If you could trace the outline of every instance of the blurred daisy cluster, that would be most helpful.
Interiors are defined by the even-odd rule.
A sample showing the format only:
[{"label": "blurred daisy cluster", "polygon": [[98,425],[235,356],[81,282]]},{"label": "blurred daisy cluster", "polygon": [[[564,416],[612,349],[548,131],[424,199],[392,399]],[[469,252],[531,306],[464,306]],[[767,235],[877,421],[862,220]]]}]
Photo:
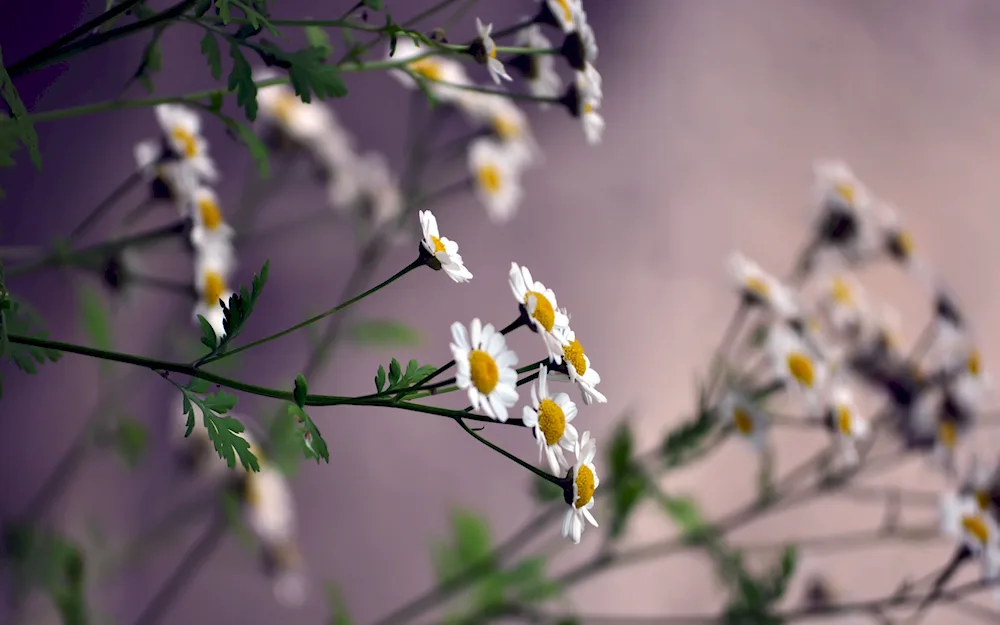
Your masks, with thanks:
[{"label": "blurred daisy cluster", "polygon": [[[874,433],[885,433],[904,451],[928,455],[929,465],[956,486],[942,498],[941,525],[943,532],[960,539],[962,557],[981,556],[989,579],[1000,571],[1000,538],[997,513],[1000,500],[1000,473],[981,465],[971,452],[967,475],[959,477],[960,452],[991,394],[992,386],[974,335],[953,296],[922,260],[896,207],[876,196],[843,162],[830,160],[815,163],[815,210],[811,240],[791,276],[783,281],[742,254],[733,253],[729,269],[741,302],[740,314],[755,321],[751,331],[731,345],[730,371],[723,375],[718,411],[722,419],[760,450],[769,449],[771,429],[783,419],[816,425],[828,431],[842,471],[856,467],[874,443]],[[891,262],[906,272],[925,291],[931,320],[914,346],[904,347],[898,313],[863,289],[860,272],[873,264]],[[802,407],[800,416],[778,416],[771,407],[780,400]]]}]

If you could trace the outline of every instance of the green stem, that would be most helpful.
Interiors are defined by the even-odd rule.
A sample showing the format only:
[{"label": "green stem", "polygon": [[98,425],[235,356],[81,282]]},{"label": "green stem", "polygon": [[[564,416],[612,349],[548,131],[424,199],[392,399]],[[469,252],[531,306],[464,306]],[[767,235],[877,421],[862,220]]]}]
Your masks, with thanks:
[{"label": "green stem", "polygon": [[98,205],[88,212],[85,218],[74,228],[69,237],[69,242],[74,242],[87,233],[94,224],[109,210],[127,193],[142,180],[143,173],[138,170],[133,172],[121,183],[103,200]]},{"label": "green stem", "polygon": [[483,444],[506,458],[527,469],[539,477],[563,489],[566,485],[564,479],[550,474],[513,455],[480,435],[466,424],[461,417],[454,417],[455,421],[470,435]]},{"label": "green stem", "polygon": [[119,4],[61,37],[43,48],[14,64],[8,69],[8,73],[12,78],[29,71],[52,56],[65,46],[131,9],[144,0],[125,0]]},{"label": "green stem", "polygon": [[386,287],[408,273],[424,265],[424,261],[420,257],[389,278],[368,290],[326,311],[284,330],[235,349],[204,359],[200,364],[207,364],[217,361],[277,339],[321,320],[340,311]]}]

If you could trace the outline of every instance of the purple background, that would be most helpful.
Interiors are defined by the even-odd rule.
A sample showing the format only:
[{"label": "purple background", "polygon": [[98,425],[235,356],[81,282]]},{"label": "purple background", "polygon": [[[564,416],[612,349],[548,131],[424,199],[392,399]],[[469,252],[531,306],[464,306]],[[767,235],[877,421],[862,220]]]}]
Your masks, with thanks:
[{"label": "purple background", "polygon": [[[987,359],[996,354],[993,328],[996,202],[1000,189],[994,158],[1000,145],[1000,89],[996,69],[1000,7],[989,0],[883,2],[587,1],[600,46],[608,129],[603,146],[588,149],[579,128],[558,110],[531,115],[548,160],[526,176],[527,200],[513,223],[489,227],[482,209],[469,197],[450,201],[434,209],[476,277],[469,286],[452,285],[440,275],[420,271],[362,304],[354,314],[405,318],[425,334],[423,347],[389,352],[343,346],[326,374],[310,380],[310,390],[333,394],[366,393],[376,366],[394,356],[432,363],[447,360],[448,325],[477,316],[503,326],[514,313],[505,279],[511,260],[529,266],[567,305],[612,403],[583,411],[580,421],[600,437],[624,409],[634,407],[647,448],[690,408],[693,370],[704,365],[733,308],[724,278],[724,257],[736,247],[777,271],[788,265],[807,224],[811,160],[823,156],[845,157],[878,192],[902,206],[926,258],[949,279],[977,325]],[[306,467],[295,483],[303,541],[313,579],[339,583],[358,624],[371,622],[430,584],[429,538],[443,535],[454,504],[486,513],[501,537],[532,514],[525,472],[479,446],[447,420],[400,412],[329,408],[313,412],[331,447],[330,466]],[[0,245],[40,244],[68,230],[130,170],[132,144],[156,132],[150,110],[129,110],[40,125],[45,169],[37,173],[25,162],[0,176],[9,197],[0,204]],[[97,367],[85,358],[69,356],[33,379],[7,370],[0,414],[0,515],[19,511],[51,469],[53,453],[68,448],[96,401]],[[269,257],[272,278],[247,336],[264,336],[332,305],[350,270],[355,245],[346,225],[331,218],[329,226],[261,241],[241,256],[242,283]],[[78,537],[95,518],[116,541],[128,536],[198,489],[175,480],[162,449],[131,476],[108,454],[86,463],[50,517]],[[275,605],[251,555],[230,537],[171,611],[166,622],[319,622],[327,612],[320,592],[294,617]],[[575,605],[598,613],[655,614],[708,610],[718,597],[703,557],[687,555],[597,578],[578,588]],[[133,70],[146,37],[138,35],[17,81],[30,110],[47,110],[112,98]],[[948,548],[905,545],[866,552],[809,556],[802,574],[823,569],[850,599],[886,595],[904,575],[918,577],[942,561]],[[407,109],[402,89],[383,73],[348,77],[352,96],[332,106],[365,149],[381,150],[398,165]],[[90,17],[75,2],[37,1],[3,7],[0,42],[8,64]],[[751,452],[732,443],[718,459],[667,482],[675,492],[697,490],[710,514],[723,514],[745,500],[752,487]],[[149,354],[172,317],[185,332],[195,332],[175,297],[141,290],[116,303],[116,346],[122,351]],[[133,619],[200,531],[193,525],[178,529],[181,539],[100,592],[104,610],[125,624]],[[879,511],[838,502],[808,507],[747,529],[739,538],[770,541],[873,526]],[[75,273],[48,271],[11,281],[11,288],[42,308],[56,338],[84,342],[74,303]],[[198,51],[199,31],[182,25],[167,34],[157,93],[187,93],[212,84]],[[263,347],[241,362],[240,379],[286,387],[302,366],[306,337],[300,333]],[[122,409],[162,432],[176,397],[151,373],[139,377]],[[207,131],[224,176],[219,192],[225,205],[235,205],[249,158],[210,121]],[[267,207],[262,226],[322,210],[324,197],[309,185],[298,184]],[[903,327],[913,335],[923,324],[918,296],[896,273],[879,270],[871,282],[906,314]],[[529,1],[481,3],[449,31],[459,41],[472,32],[475,14],[503,25],[531,10]],[[150,274],[183,277],[190,271],[181,254],[167,246],[140,259]],[[821,443],[820,435],[782,432],[780,466],[788,466]],[[280,17],[340,15],[343,3],[281,2]],[[491,426],[488,436],[529,459],[535,451],[525,432]],[[643,512],[632,532],[637,540],[661,537],[670,530],[656,514]],[[935,486],[937,478],[918,462],[893,477],[895,483]],[[400,249],[386,260],[377,274],[386,277],[410,261],[410,249]],[[525,363],[535,359],[537,344],[517,335],[511,341]],[[270,411],[269,404],[241,396],[241,414]],[[925,623],[962,623],[962,613],[942,610]],[[403,19],[420,6],[388,2]],[[982,436],[972,444],[993,455]],[[163,210],[144,225],[170,218]]]}]

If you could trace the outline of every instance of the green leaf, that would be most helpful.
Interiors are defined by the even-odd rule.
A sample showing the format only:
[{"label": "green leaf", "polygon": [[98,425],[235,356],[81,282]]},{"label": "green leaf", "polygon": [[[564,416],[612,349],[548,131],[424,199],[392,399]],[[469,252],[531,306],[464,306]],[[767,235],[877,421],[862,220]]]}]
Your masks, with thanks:
[{"label": "green leaf", "polygon": [[220,48],[214,34],[210,31],[206,30],[200,45],[200,49],[206,60],[210,69],[212,77],[217,80],[221,80],[222,74],[222,64]]},{"label": "green leaf", "polygon": [[10,558],[15,587],[23,592],[38,588],[47,594],[59,612],[63,623],[67,625],[86,625],[88,612],[85,600],[86,563],[81,548],[75,543],[58,533],[24,524],[10,524],[3,528],[3,552]]},{"label": "green leaf", "polygon": [[160,40],[167,27],[156,27],[149,41],[144,48],[139,66],[133,75],[126,87],[136,80],[141,83],[147,92],[151,93],[155,91],[155,87],[152,81],[152,76],[162,69],[162,56],[160,44]]},{"label": "green leaf", "polygon": [[405,323],[392,320],[381,320],[377,319],[358,322],[354,324],[350,331],[350,337],[353,342],[359,345],[369,347],[394,347],[419,345],[421,341],[420,333]]},{"label": "green leaf", "polygon": [[708,401],[703,388],[699,393],[699,405],[698,416],[694,419],[684,423],[668,432],[660,446],[660,452],[665,467],[674,468],[683,465],[694,454],[715,428],[717,421],[713,412],[708,405]]},{"label": "green leaf", "polygon": [[[239,335],[250,316],[267,282],[269,275],[269,260],[265,262],[260,272],[253,277],[249,292],[245,286],[241,286],[238,292],[231,295],[228,303],[222,303],[224,317],[223,322],[224,336],[204,359],[216,354],[224,353],[233,340]],[[207,344],[208,335],[203,338],[203,343]],[[205,327],[203,322],[202,329],[204,335]]]},{"label": "green leaf", "polygon": [[45,329],[43,320],[36,310],[26,302],[8,294],[6,299],[5,310],[0,311],[0,326],[2,330],[0,334],[4,339],[3,350],[4,357],[15,365],[19,370],[30,375],[36,374],[38,365],[58,361],[62,355],[59,351],[12,343],[6,340],[6,336],[10,334],[18,334],[43,339],[48,339],[48,333]]},{"label": "green leaf", "polygon": [[222,390],[201,397],[193,390],[177,385],[184,397],[183,408],[187,416],[187,430],[186,435],[190,435],[195,425],[195,405],[199,408],[202,414],[202,421],[215,450],[221,459],[225,460],[230,468],[235,467],[237,457],[245,470],[259,471],[259,461],[250,449],[250,443],[241,435],[246,429],[235,417],[225,416],[236,404],[236,397]]},{"label": "green leaf", "polygon": [[133,419],[121,419],[115,429],[115,439],[118,452],[128,468],[133,469],[139,466],[145,454],[148,444],[147,430],[143,424]]},{"label": "green leaf", "polygon": [[294,384],[293,396],[296,404],[299,408],[304,408],[306,399],[308,392],[308,388],[306,380],[302,374],[299,374],[296,378]]},{"label": "green leaf", "polygon": [[218,337],[210,322],[203,316],[199,314],[197,316],[202,334],[201,341],[203,345],[204,345],[214,352],[218,349]]},{"label": "green leaf", "polygon": [[2,55],[2,49],[0,49],[0,97],[6,104],[11,114],[12,119],[22,144],[28,149],[31,161],[37,169],[41,169],[41,158],[38,137],[28,116],[28,112],[13,82],[5,68]]},{"label": "green leaf", "polygon": [[323,50],[323,59],[326,60],[332,54],[333,48],[328,35],[325,30],[317,26],[311,25],[305,27],[305,35],[309,46],[318,49]]},{"label": "green leaf", "polygon": [[394,358],[390,361],[389,373],[389,377],[390,389],[396,386],[401,378],[401,368],[399,362]]},{"label": "green leaf", "polygon": [[321,458],[328,464],[330,459],[328,446],[321,433],[309,415],[301,408],[292,404],[289,410],[297,418],[301,431],[301,436],[304,442],[304,447],[305,455],[318,463]]},{"label": "green leaf", "polygon": [[548,578],[546,570],[547,562],[545,556],[535,556],[523,560],[509,570],[504,572],[505,581],[510,591],[523,603],[537,603],[561,595],[562,587],[556,582]]},{"label": "green leaf", "polygon": [[296,94],[306,103],[312,102],[313,95],[321,100],[327,98],[340,98],[346,96],[348,92],[339,70],[336,66],[325,63],[326,52],[325,48],[310,46],[292,53],[285,53],[275,49],[280,55],[281,60],[288,65],[288,73],[291,84]]},{"label": "green leaf", "polygon": [[353,625],[353,621],[346,607],[341,591],[333,584],[328,582],[325,584],[327,600],[331,614],[328,621],[329,625]]},{"label": "green leaf", "polygon": [[625,531],[629,519],[638,507],[647,491],[646,475],[634,460],[634,436],[627,418],[620,422],[613,433],[611,443],[608,449],[608,463],[611,480],[611,507],[610,536],[614,538],[620,537]]},{"label": "green leaf", "polygon": [[243,142],[249,150],[251,157],[256,164],[259,172],[262,179],[269,179],[269,159],[267,147],[256,134],[247,125],[237,123],[235,127],[237,135]]},{"label": "green leaf", "polygon": [[289,405],[287,410],[279,411],[275,418],[270,421],[267,428],[268,452],[269,461],[280,469],[285,475],[292,476],[296,475],[299,463],[307,453],[303,433],[293,406]]},{"label": "green leaf", "polygon": [[78,298],[78,303],[84,331],[92,346],[104,350],[114,350],[113,344],[110,314],[108,308],[101,293],[86,283],[79,291]]},{"label": "green leaf", "polygon": [[483,517],[469,511],[457,510],[453,516],[453,527],[456,551],[460,562],[467,567],[481,564],[491,553],[491,539],[489,526]]},{"label": "green leaf", "polygon": [[251,67],[245,58],[240,47],[235,41],[229,45],[233,66],[228,78],[228,90],[236,93],[238,105],[244,108],[246,116],[249,121],[255,121],[258,109],[257,98],[257,87],[253,79]]},{"label": "green leaf", "polygon": [[377,11],[381,11],[383,7],[383,3],[382,0],[362,0],[362,5],[373,10]]},{"label": "green leaf", "polygon": [[377,373],[375,377],[375,381],[376,389],[377,393],[381,393],[386,382],[386,373],[385,368],[380,364]]}]

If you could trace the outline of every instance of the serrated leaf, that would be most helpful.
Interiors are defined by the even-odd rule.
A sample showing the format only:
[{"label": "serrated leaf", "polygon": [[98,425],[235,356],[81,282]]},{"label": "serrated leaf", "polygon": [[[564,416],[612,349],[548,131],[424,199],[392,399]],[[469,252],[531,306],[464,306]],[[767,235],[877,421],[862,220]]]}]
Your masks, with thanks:
[{"label": "serrated leaf", "polygon": [[390,388],[395,387],[400,380],[401,376],[401,370],[400,363],[394,358],[390,361],[389,374],[389,380]]},{"label": "serrated leaf", "polygon": [[381,365],[379,365],[378,370],[375,377],[375,381],[376,389],[377,393],[381,393],[385,385],[386,381],[386,373],[385,368]]},{"label": "serrated leaf", "polygon": [[187,435],[191,433],[195,424],[195,405],[199,408],[202,414],[202,422],[211,441],[219,457],[227,462],[229,468],[235,468],[237,457],[245,470],[259,471],[259,461],[250,449],[250,443],[241,435],[245,430],[243,424],[234,417],[225,416],[236,404],[236,397],[222,390],[201,397],[187,388],[178,386],[184,395],[184,411],[187,415]]},{"label": "serrated leaf", "polygon": [[197,318],[199,322],[202,333],[201,341],[205,346],[214,351],[218,348],[218,337],[210,322],[203,316],[199,314]]},{"label": "serrated leaf", "polygon": [[304,408],[306,399],[308,392],[308,388],[306,380],[302,374],[299,374],[296,378],[294,384],[293,396],[296,404],[299,408]]},{"label": "serrated leaf", "polygon": [[143,424],[133,419],[123,419],[117,423],[115,433],[116,449],[128,468],[133,468],[139,466],[145,454],[148,443],[147,430]]},{"label": "serrated leaf", "polygon": [[284,55],[284,60],[288,65],[288,73],[291,85],[298,96],[306,103],[311,103],[314,95],[320,100],[328,98],[340,98],[346,96],[348,92],[346,85],[341,78],[339,69],[333,65],[325,63],[326,52],[324,48],[309,46],[293,53]]},{"label": "serrated leaf", "polygon": [[85,284],[78,292],[78,302],[83,329],[91,345],[101,350],[113,350],[113,346],[110,313],[101,293]]},{"label": "serrated leaf", "polygon": [[323,60],[327,59],[332,54],[333,48],[328,35],[325,30],[317,26],[311,25],[305,27],[305,34],[308,44],[312,47],[323,50]]},{"label": "serrated leaf", "polygon": [[304,409],[294,405],[291,405],[290,412],[296,416],[301,430],[301,434],[304,444],[305,455],[317,462],[323,460],[328,464],[330,459],[328,445],[314,422]]},{"label": "serrated leaf", "polygon": [[222,67],[221,52],[217,41],[214,35],[211,31],[206,30],[200,44],[200,49],[208,64],[212,77],[217,80],[221,80],[222,74]]},{"label": "serrated leaf", "polygon": [[[43,320],[36,310],[26,302],[8,294],[5,301],[6,310],[0,311],[0,320],[3,326],[2,337],[12,334],[23,335],[41,339],[48,339],[48,333],[45,329]],[[6,341],[4,347],[4,357],[15,365],[21,371],[30,375],[37,373],[37,366],[48,362],[57,362],[61,357],[61,352],[54,350],[13,343]]]},{"label": "serrated leaf", "polygon": [[167,27],[156,27],[154,30],[149,42],[145,46],[142,54],[140,64],[130,80],[126,87],[130,86],[132,81],[139,81],[143,86],[147,92],[151,93],[155,91],[155,87],[152,81],[152,75],[162,70],[162,52],[159,43],[162,36]]},{"label": "serrated leaf", "polygon": [[[224,336],[212,347],[208,345],[210,337],[207,333],[205,323],[199,315],[204,336],[202,342],[212,350],[199,360],[198,364],[214,355],[224,353],[233,340],[239,335],[253,311],[269,277],[269,261],[265,261],[259,273],[253,277],[250,291],[244,286],[230,296],[228,303],[222,302]],[[212,337],[216,333],[212,329]]]},{"label": "serrated leaf", "polygon": [[5,68],[2,53],[2,48],[0,48],[0,97],[6,104],[10,112],[20,141],[28,150],[30,158],[36,169],[41,169],[41,159],[38,136],[28,116],[28,111],[23,103],[17,90]]},{"label": "serrated leaf", "polygon": [[228,89],[236,94],[237,104],[243,108],[249,121],[255,121],[258,109],[257,96],[257,87],[253,79],[251,67],[245,58],[239,45],[234,42],[229,45],[230,56],[233,61],[233,66],[228,78]]}]

